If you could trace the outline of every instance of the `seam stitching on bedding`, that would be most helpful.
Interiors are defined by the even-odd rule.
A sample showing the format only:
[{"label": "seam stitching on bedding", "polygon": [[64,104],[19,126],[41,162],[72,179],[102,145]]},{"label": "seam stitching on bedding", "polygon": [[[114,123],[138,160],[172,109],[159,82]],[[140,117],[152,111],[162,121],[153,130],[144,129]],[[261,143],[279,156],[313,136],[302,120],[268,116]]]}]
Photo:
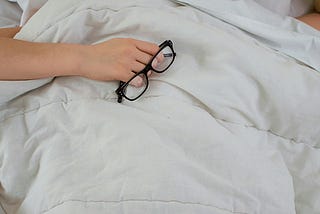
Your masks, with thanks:
[{"label": "seam stitching on bedding", "polygon": [[[0,120],[0,123],[2,123],[9,119],[13,118],[17,116],[21,116],[32,112],[48,106],[54,104],[64,103],[66,104],[83,100],[99,100],[103,101],[110,100],[116,100],[116,98],[107,98],[95,97],[97,98],[92,98],[74,99],[62,100],[49,103],[43,105],[39,105],[39,106],[32,109],[26,110],[22,111],[24,112],[14,114],[4,118],[5,119]],[[257,130],[258,131],[265,132],[270,134],[288,141],[293,144],[303,144],[303,145],[316,149],[320,149],[316,146],[312,146],[302,141],[297,141],[296,139],[292,138],[288,138],[275,133],[271,130],[263,130],[251,125],[241,124],[233,122],[218,118],[214,115],[210,114],[215,120],[222,122],[244,127],[245,128],[252,128]]]},{"label": "seam stitching on bedding", "polygon": [[[111,7],[108,7],[100,9],[96,9],[89,6],[90,7],[86,8],[80,10],[74,9],[64,16],[58,19],[52,24],[46,26],[42,31],[38,33],[32,41],[34,41],[40,37],[44,32],[45,31],[52,27],[53,27],[61,22],[65,19],[82,12],[91,10],[96,12],[105,11],[109,10],[114,12],[118,12],[119,10],[110,8]],[[216,118],[215,116],[211,116],[214,118],[219,121],[228,123],[245,127],[246,128],[253,128],[259,131],[269,133],[273,135],[289,141],[296,144],[303,144],[309,146],[313,148],[317,148],[319,147],[308,145],[310,144],[305,143],[302,141],[301,140],[299,141],[296,139],[292,138],[288,138],[275,133],[271,130],[266,130],[260,129],[252,125],[240,124],[233,122],[228,121],[223,119]],[[120,9],[123,9],[131,7],[136,7],[134,6],[130,6],[128,7],[124,7]],[[52,104],[54,103],[52,103],[49,103],[44,106]],[[9,118],[5,118],[4,120],[8,119]],[[41,107],[40,105],[39,110]],[[4,122],[2,121],[0,121],[0,122]]]},{"label": "seam stitching on bedding", "polygon": [[40,105],[37,107],[36,107],[29,109],[25,110],[24,108],[23,112],[16,113],[4,118],[5,119],[0,120],[0,123],[6,122],[5,121],[13,118],[19,116],[26,115],[28,113],[35,112],[33,111],[39,110],[45,107],[55,104],[59,104],[63,103],[67,104],[77,100],[70,100],[72,99],[65,101],[63,100],[52,102],[42,105]]},{"label": "seam stitching on bedding", "polygon": [[310,146],[309,144],[302,142],[304,141],[299,141],[293,138],[290,138],[282,136],[276,133],[271,130],[267,130],[261,129],[253,125],[240,124],[238,123],[228,121],[224,119],[221,119],[214,117],[217,121],[219,121],[223,123],[228,123],[234,125],[241,126],[245,128],[249,128],[256,129],[257,131],[269,133],[270,134],[283,139],[294,143],[297,144],[303,144],[309,146],[313,148],[318,149],[316,146]]},{"label": "seam stitching on bedding", "polygon": [[102,201],[97,201],[91,200],[93,201],[79,200],[74,200],[70,199],[72,200],[68,200],[60,202],[50,208],[46,210],[41,211],[42,214],[49,212],[54,209],[66,203],[70,202],[74,202],[93,203],[114,203],[116,204],[130,202],[147,202],[151,203],[155,202],[164,203],[174,203],[188,205],[198,205],[202,206],[215,208],[221,210],[222,210],[235,214],[249,214],[245,212],[240,212],[219,207],[213,205],[193,202],[187,202],[176,200],[160,200],[136,199],[131,199],[115,201],[108,201],[100,200]]}]

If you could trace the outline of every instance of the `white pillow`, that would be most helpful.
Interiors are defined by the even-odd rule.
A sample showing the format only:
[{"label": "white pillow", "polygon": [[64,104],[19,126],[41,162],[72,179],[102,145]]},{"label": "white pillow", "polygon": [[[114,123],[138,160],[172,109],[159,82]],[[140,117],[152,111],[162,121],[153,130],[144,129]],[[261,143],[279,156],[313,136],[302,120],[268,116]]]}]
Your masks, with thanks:
[{"label": "white pillow", "polygon": [[301,16],[313,10],[313,1],[315,0],[254,0],[258,3],[268,9],[280,15],[285,16],[289,16],[296,17]]}]

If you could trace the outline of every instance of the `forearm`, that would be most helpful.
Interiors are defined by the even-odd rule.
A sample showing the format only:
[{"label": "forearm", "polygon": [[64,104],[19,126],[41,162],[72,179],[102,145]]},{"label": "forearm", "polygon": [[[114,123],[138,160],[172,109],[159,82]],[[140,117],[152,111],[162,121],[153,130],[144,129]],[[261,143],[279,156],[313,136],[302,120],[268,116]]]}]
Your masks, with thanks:
[{"label": "forearm", "polygon": [[8,38],[12,38],[20,31],[21,27],[17,27],[15,28],[0,28],[0,37]]},{"label": "forearm", "polygon": [[36,79],[49,77],[73,75],[79,75],[79,69],[81,61],[80,56],[84,47],[80,45],[72,44],[62,44],[40,43],[27,42],[23,41],[6,38],[0,38],[0,45],[1,49],[0,54],[0,80],[17,80]]},{"label": "forearm", "polygon": [[312,14],[308,14],[304,16],[297,18],[301,21],[313,27],[318,30],[320,30],[320,13],[310,13]]},{"label": "forearm", "polygon": [[117,80],[126,81],[130,80],[134,74],[145,68],[154,55],[158,52],[159,48],[156,44],[139,40],[126,38],[113,39],[94,45],[66,44],[62,43],[38,43],[22,41],[9,38],[0,38],[0,80],[20,80],[35,79],[59,76],[82,76],[91,79],[103,81]]}]

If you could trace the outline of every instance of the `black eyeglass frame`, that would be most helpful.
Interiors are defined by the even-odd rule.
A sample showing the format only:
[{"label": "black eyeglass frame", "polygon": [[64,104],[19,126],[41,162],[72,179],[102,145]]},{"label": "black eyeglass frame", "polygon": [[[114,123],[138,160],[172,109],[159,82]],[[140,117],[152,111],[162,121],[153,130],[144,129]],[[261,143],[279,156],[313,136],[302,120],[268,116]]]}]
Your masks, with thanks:
[{"label": "black eyeglass frame", "polygon": [[[147,89],[149,85],[149,81],[147,73],[151,70],[157,73],[162,73],[164,72],[171,66],[175,59],[176,55],[173,48],[173,43],[171,40],[167,40],[165,41],[159,45],[159,50],[153,57],[150,61],[145,67],[144,69],[134,75],[130,80],[126,82],[121,81],[120,80],[118,89],[115,91],[118,96],[118,103],[122,103],[123,97],[130,101],[134,101],[141,97],[145,92]],[[138,76],[142,74],[145,75],[146,83],[145,89],[136,97],[134,98],[133,99],[126,96],[124,91],[131,81]],[[152,63],[153,61],[162,50],[167,47],[168,47],[171,49],[173,56],[173,58],[169,65],[163,70],[159,71],[152,67]]]}]

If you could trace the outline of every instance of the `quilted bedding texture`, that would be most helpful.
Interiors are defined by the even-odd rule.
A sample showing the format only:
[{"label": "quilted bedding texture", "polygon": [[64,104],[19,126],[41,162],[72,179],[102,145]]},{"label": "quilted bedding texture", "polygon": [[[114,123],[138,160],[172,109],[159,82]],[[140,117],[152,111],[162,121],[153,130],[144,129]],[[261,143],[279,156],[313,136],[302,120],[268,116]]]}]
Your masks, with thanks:
[{"label": "quilted bedding texture", "polygon": [[[16,38],[38,42],[66,42],[92,44],[116,37],[130,37],[160,43],[164,40],[172,39],[178,58],[167,73],[152,76],[149,90],[136,102],[117,103],[115,92],[118,82],[99,82],[77,77],[67,77],[27,82],[28,87],[22,87],[24,91],[35,89],[0,105],[0,202],[3,213],[31,214],[35,213],[56,214],[115,213],[119,214],[152,213],[195,213],[199,214],[218,213],[267,214],[320,213],[320,110],[320,75],[312,55],[305,54],[303,59],[298,56],[292,56],[288,44],[283,44],[285,51],[281,52],[270,48],[271,40],[258,38],[243,32],[226,20],[229,14],[214,14],[214,5],[197,5],[189,1],[178,4],[166,0],[131,1],[74,0],[50,1],[29,21]],[[281,37],[286,33],[302,44],[306,37],[278,27]],[[308,27],[301,25],[309,33],[308,38],[318,44],[319,38]],[[9,82],[0,82],[0,87],[11,90]],[[279,18],[270,14],[270,18]]]}]

